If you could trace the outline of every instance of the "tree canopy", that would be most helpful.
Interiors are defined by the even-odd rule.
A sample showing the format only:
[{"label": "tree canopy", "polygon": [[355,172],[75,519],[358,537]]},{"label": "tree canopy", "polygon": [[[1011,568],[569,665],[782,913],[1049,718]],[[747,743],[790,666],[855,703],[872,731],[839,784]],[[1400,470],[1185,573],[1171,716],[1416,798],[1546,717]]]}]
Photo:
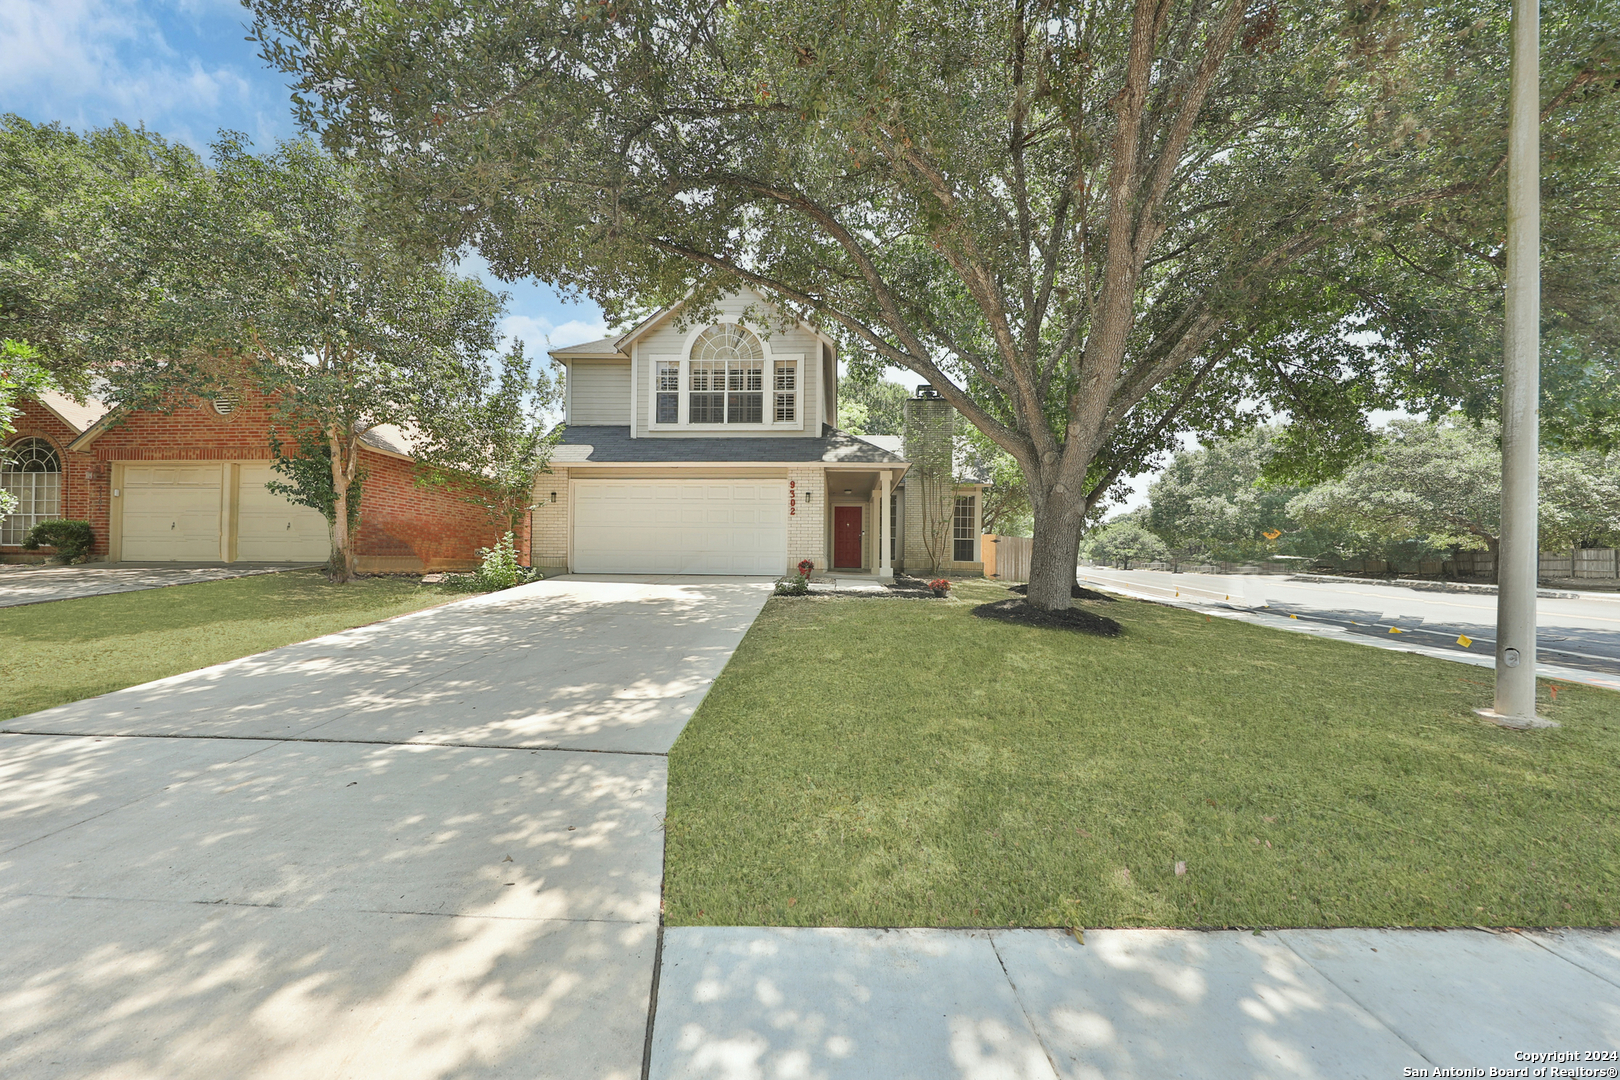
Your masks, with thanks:
[{"label": "tree canopy", "polygon": [[[1490,393],[1472,362],[1500,355],[1494,329],[1450,300],[1457,290],[1488,290],[1497,261],[1504,170],[1507,9],[1460,0],[1436,4],[1135,0],[1070,3],[807,0],[799,4],[541,0],[531,4],[355,5],[335,0],[250,0],[266,56],[293,76],[301,119],[335,148],[380,164],[394,198],[441,244],[475,244],[502,276],[530,275],[593,295],[612,314],[631,303],[689,297],[694,312],[742,283],[842,337],[856,366],[900,365],[924,378],[1024,471],[1035,525],[1029,602],[1067,608],[1082,524],[1120,478],[1138,472],[1182,430],[1229,435],[1273,407],[1294,416],[1289,452],[1309,474],[1367,446],[1364,412],[1402,392],[1436,402]],[[1545,9],[1546,108],[1572,149],[1589,133],[1613,142],[1616,0],[1575,0]],[[1549,191],[1549,218],[1566,213],[1616,168],[1614,157],[1576,153],[1567,187]]]},{"label": "tree canopy", "polygon": [[[1491,423],[1477,426],[1455,416],[1437,423],[1396,419],[1385,430],[1374,452],[1335,478],[1294,497],[1286,511],[1302,523],[1359,534],[1373,544],[1420,540],[1433,550],[1452,548],[1497,551],[1501,516],[1501,454],[1498,429]],[[1544,452],[1541,457],[1540,542],[1544,549],[1565,549],[1581,543],[1620,542],[1620,461],[1605,461],[1601,454]]]},{"label": "tree canopy", "polygon": [[837,427],[853,434],[897,436],[904,434],[904,403],[909,394],[906,388],[899,384],[875,378],[845,377],[839,379]]},{"label": "tree canopy", "polygon": [[173,303],[172,276],[179,267],[172,253],[195,241],[205,248],[190,261],[205,259],[211,238],[197,238],[190,210],[206,174],[201,160],[189,149],[148,131],[119,124],[78,134],[60,125],[37,125],[13,114],[0,115],[0,338],[29,343],[56,384],[72,393],[85,393],[93,369],[113,365],[141,350],[175,346],[191,333],[190,316]]}]

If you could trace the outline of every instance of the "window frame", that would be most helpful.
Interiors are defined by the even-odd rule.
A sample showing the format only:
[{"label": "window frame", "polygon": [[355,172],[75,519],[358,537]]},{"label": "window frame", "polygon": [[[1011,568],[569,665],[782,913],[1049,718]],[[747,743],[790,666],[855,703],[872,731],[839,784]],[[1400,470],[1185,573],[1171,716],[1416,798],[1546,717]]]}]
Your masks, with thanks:
[{"label": "window frame", "polygon": [[[25,435],[5,445],[6,465],[0,465],[0,485],[19,497],[19,511],[0,519],[0,547],[20,547],[28,532],[41,521],[60,519],[63,515],[66,467],[61,449],[46,437]],[[45,449],[56,466],[52,469],[27,470],[13,468],[15,455],[24,447],[33,449],[36,445]],[[54,500],[54,512],[38,513],[41,486],[49,488],[49,497]],[[52,478],[52,484],[42,484],[42,479]]]},{"label": "window frame", "polygon": [[[723,421],[719,422],[693,421],[691,413],[694,365],[714,362],[693,360],[692,353],[698,338],[717,323],[695,329],[686,339],[678,356],[663,352],[641,354],[645,369],[648,400],[645,431],[654,432],[691,432],[761,433],[806,431],[805,400],[806,361],[804,353],[774,352],[769,340],[746,323],[734,323],[753,334],[762,346],[760,391],[729,389],[730,377],[722,376],[720,389],[702,390],[694,392],[722,394]],[[678,364],[678,403],[675,422],[659,421],[658,416],[658,397],[660,393],[660,372],[665,364]],[[794,420],[776,421],[776,375],[778,363],[793,364],[792,408]],[[760,393],[761,422],[735,422],[730,419],[731,394]]]},{"label": "window frame", "polygon": [[[952,533],[953,547],[952,552],[953,562],[960,563],[978,562],[978,517],[978,501],[977,492],[963,494],[959,492],[955,496],[953,508]],[[968,545],[969,558],[962,558],[960,554],[964,543]],[[964,531],[963,515],[964,501],[967,505],[967,518]]]}]

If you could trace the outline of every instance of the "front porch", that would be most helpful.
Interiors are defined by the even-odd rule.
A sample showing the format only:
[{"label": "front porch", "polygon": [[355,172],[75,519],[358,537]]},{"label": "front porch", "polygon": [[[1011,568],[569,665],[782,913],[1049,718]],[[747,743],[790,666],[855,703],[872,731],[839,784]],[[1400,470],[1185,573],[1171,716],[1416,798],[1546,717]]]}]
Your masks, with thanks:
[{"label": "front porch", "polygon": [[899,524],[896,519],[899,509],[895,495],[902,470],[830,468],[826,471],[827,512],[825,522],[825,548],[828,558],[822,577],[849,581],[852,587],[865,582],[875,586],[893,581]]}]

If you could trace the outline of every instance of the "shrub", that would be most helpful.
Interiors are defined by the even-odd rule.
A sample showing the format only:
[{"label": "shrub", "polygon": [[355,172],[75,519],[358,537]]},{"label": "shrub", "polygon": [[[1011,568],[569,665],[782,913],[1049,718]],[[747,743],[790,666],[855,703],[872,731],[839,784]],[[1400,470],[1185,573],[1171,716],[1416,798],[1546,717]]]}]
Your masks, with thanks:
[{"label": "shrub", "polygon": [[508,588],[528,579],[527,570],[519,564],[512,532],[508,531],[493,547],[478,550],[483,560],[475,574],[478,584],[484,588],[492,590]]},{"label": "shrub", "polygon": [[43,546],[55,548],[54,561],[67,564],[85,561],[93,548],[95,535],[89,522],[81,520],[55,519],[40,522],[33,527],[24,539],[23,547],[27,550],[37,550]]},{"label": "shrub", "polygon": [[775,584],[775,595],[786,596],[800,596],[805,595],[809,592],[808,579],[804,574],[797,574],[778,579]]}]

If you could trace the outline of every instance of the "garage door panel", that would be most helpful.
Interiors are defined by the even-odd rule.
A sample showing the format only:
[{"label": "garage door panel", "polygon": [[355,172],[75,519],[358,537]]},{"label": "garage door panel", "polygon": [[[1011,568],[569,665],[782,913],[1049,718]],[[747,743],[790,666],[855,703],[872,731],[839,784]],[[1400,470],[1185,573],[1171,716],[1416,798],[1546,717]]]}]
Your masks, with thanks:
[{"label": "garage door panel", "polygon": [[245,464],[240,467],[237,515],[237,560],[248,561],[322,562],[330,556],[330,535],[324,515],[311,508],[294,504],[284,496],[270,491],[266,485],[279,478],[268,464],[256,465]]},{"label": "garage door panel", "polygon": [[581,480],[576,483],[574,497],[573,564],[577,572],[620,573],[776,575],[782,572],[786,564],[786,483],[718,483],[711,481],[664,481],[649,483]]},{"label": "garage door panel", "polygon": [[221,465],[150,465],[126,466],[121,487],[121,558],[132,561],[212,561],[221,559],[220,538],[223,474]]}]

